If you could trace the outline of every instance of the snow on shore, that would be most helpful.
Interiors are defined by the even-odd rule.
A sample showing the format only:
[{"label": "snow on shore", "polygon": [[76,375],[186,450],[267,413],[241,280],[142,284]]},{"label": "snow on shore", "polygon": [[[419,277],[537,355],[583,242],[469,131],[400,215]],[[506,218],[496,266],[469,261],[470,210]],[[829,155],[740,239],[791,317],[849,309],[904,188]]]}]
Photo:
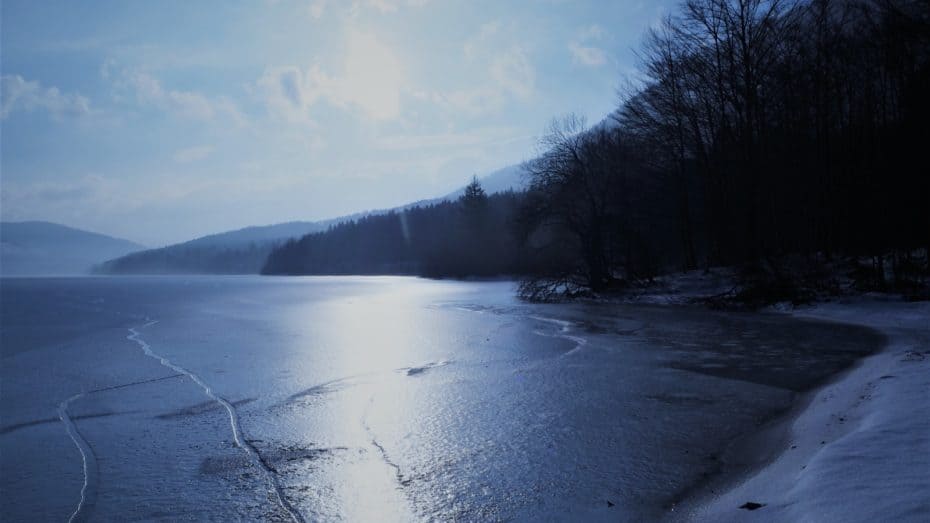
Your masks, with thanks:
[{"label": "snow on shore", "polygon": [[807,404],[783,431],[782,452],[764,467],[732,485],[722,494],[709,493],[677,509],[675,519],[706,522],[749,521],[781,522],[930,521],[930,303],[907,303],[872,297],[819,305],[794,312],[795,316],[870,326],[886,334],[889,345],[837,380],[812,393]]}]

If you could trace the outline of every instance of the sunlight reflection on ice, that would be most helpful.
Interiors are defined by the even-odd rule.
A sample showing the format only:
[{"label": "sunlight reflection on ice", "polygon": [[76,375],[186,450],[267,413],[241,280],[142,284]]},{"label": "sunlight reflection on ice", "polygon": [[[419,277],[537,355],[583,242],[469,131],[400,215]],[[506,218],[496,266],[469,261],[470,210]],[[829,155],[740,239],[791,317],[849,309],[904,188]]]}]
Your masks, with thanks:
[{"label": "sunlight reflection on ice", "polygon": [[[377,278],[380,292],[359,297],[351,296],[337,298],[321,310],[305,311],[317,326],[325,324],[325,330],[315,338],[328,349],[334,379],[341,380],[342,386],[331,387],[327,407],[335,413],[331,430],[353,444],[349,459],[333,471],[333,496],[339,499],[340,517],[354,521],[395,521],[412,519],[411,505],[403,489],[410,480],[392,457],[393,448],[378,436],[383,431],[396,435],[399,423],[409,421],[420,405],[412,403],[415,398],[401,390],[405,380],[417,379],[423,372],[448,364],[448,360],[425,361],[423,355],[427,341],[423,333],[424,328],[436,333],[438,324],[422,325],[424,293],[435,292],[435,286]],[[438,321],[441,315],[436,313],[434,318]]]}]

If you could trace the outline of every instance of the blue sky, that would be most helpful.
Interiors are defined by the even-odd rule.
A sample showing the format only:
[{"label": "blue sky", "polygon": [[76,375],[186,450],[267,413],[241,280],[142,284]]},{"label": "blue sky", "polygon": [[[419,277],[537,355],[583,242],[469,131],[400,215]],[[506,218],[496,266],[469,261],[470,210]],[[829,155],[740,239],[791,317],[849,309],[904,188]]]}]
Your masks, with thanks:
[{"label": "blue sky", "polygon": [[676,1],[528,0],[501,1],[385,0],[125,1],[49,2],[3,0],[2,7],[1,211],[3,220],[42,219],[115,235],[155,246],[249,225],[327,218],[371,208],[382,208],[443,194],[464,184],[469,178],[533,157],[538,136],[553,117],[574,111],[595,123],[617,106],[617,88],[636,72],[636,50],[645,30],[675,6]]}]

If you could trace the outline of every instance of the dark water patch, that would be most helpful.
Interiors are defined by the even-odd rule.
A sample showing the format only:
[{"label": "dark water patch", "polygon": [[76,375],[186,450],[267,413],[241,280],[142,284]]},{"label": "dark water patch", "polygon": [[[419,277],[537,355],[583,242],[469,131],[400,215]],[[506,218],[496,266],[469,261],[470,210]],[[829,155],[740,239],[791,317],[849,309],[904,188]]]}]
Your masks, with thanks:
[{"label": "dark water patch", "polygon": [[[671,368],[728,379],[738,380],[800,392],[810,390],[831,376],[849,367],[858,359],[878,351],[887,341],[881,333],[865,327],[782,317],[768,317],[761,315],[756,318],[739,317],[739,326],[729,325],[727,320],[720,320],[721,324],[708,323],[690,330],[665,325],[663,332],[652,332],[648,334],[653,340],[669,346],[670,352],[666,365]],[[719,336],[724,329],[741,334],[736,336]]]}]

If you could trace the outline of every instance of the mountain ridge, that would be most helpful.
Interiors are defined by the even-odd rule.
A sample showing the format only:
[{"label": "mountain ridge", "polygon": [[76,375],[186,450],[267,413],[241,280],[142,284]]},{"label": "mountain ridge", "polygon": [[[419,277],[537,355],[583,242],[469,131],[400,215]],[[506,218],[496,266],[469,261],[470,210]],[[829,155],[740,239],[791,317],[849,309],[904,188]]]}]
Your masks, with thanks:
[{"label": "mountain ridge", "polygon": [[94,266],[109,258],[121,256],[145,249],[143,245],[124,239],[51,222],[35,220],[31,221],[0,221],[0,274],[5,276],[60,275],[88,274]]},{"label": "mountain ridge", "polygon": [[[97,267],[97,272],[112,274],[216,273],[237,274],[259,272],[266,256],[279,244],[317,232],[322,232],[335,225],[373,215],[385,214],[457,199],[464,191],[464,186],[457,190],[436,198],[420,200],[392,208],[369,210],[319,221],[296,221],[254,226],[211,234],[182,242],[106,260]],[[514,190],[522,190],[522,164],[515,164],[494,171],[479,179],[489,194]]]}]

